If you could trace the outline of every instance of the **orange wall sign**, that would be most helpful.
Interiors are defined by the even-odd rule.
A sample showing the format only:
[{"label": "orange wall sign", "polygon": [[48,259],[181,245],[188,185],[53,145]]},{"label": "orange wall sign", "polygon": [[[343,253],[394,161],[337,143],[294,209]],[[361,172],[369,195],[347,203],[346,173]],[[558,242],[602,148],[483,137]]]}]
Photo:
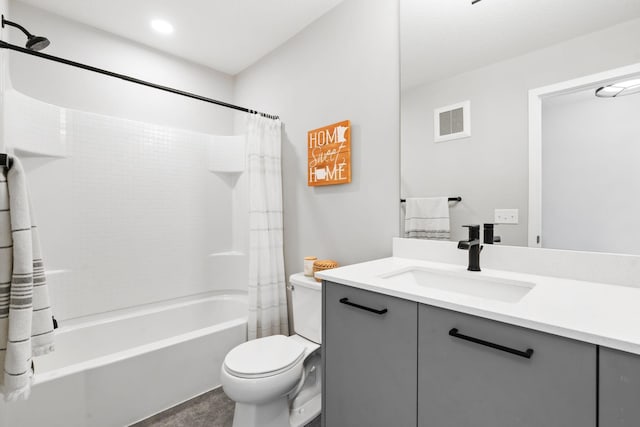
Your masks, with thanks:
[{"label": "orange wall sign", "polygon": [[351,161],[350,156],[351,152],[350,121],[347,120],[317,129],[308,132],[308,186],[318,186],[349,183],[351,182]]}]

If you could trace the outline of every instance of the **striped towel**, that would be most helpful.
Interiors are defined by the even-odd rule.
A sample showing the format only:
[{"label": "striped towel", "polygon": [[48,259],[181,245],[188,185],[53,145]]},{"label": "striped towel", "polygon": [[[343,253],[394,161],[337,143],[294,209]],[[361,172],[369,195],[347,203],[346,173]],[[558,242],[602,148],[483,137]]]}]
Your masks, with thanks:
[{"label": "striped towel", "polygon": [[405,237],[438,240],[449,240],[450,236],[449,204],[447,197],[435,197],[433,198],[408,198],[406,201],[405,212],[404,233]]},{"label": "striped towel", "polygon": [[6,401],[14,401],[21,398],[25,399],[29,396],[32,376],[32,357],[48,353],[54,349],[53,341],[54,335],[52,317],[37,231],[33,221],[24,170],[19,160],[14,157],[12,169],[1,168],[0,181],[0,366],[5,371],[0,378],[0,394],[3,394]]}]

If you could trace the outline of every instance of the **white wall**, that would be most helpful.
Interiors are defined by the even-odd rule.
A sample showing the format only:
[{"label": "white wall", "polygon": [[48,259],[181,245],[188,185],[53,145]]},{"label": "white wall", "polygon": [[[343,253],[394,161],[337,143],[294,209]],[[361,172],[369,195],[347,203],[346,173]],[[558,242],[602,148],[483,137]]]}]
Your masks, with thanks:
[{"label": "white wall", "polygon": [[57,107],[41,108],[40,102],[12,92],[7,95],[9,113],[8,142],[20,150],[20,141],[32,139],[30,123],[44,123],[47,110],[65,117],[58,129],[64,136],[68,158],[51,158],[18,151],[27,174],[41,238],[55,316],[61,320],[230,287],[228,282],[222,282],[214,267],[221,269],[220,260],[208,255],[230,251],[233,245],[230,230],[232,189],[207,167],[207,146],[211,139],[210,135]]},{"label": "white wall", "polygon": [[[210,134],[232,134],[234,113],[226,109],[20,54],[10,53],[10,73],[14,89],[33,98],[20,98],[11,105],[12,123],[6,144],[19,150],[31,133],[52,131],[42,127],[57,124],[53,134],[66,140],[67,157],[62,159],[22,154],[40,230],[56,318],[65,319],[214,290],[237,289],[242,280],[242,264],[233,256],[209,256],[234,250],[231,231],[232,220],[233,181],[207,170],[206,147]],[[10,17],[37,34],[45,35],[53,42],[45,52],[222,100],[232,101],[233,77],[153,50],[81,24],[12,1]],[[11,41],[24,44],[22,33],[11,32]],[[240,271],[235,276],[218,270],[229,267]],[[229,284],[228,277],[238,277],[238,282]],[[48,111],[52,113],[55,120],[45,120]],[[46,144],[55,138],[43,138]]]},{"label": "white wall", "polygon": [[[4,91],[5,81],[8,74],[6,56],[7,56],[7,52],[0,51],[0,108],[4,108]],[[5,151],[3,135],[4,133],[4,116],[3,112],[0,112],[0,153]],[[7,426],[7,411],[0,411],[0,427],[3,427]],[[4,11],[8,11],[8,0],[0,0],[0,10]],[[0,27],[0,38],[4,40],[5,29]]]},{"label": "white wall", "polygon": [[[302,270],[302,257],[312,254],[346,264],[391,255],[391,237],[398,235],[399,211],[399,134],[398,6],[396,1],[348,0],[237,77],[237,90],[232,98],[232,79],[198,66],[161,54],[110,35],[17,3],[13,5],[12,17],[28,26],[34,33],[46,35],[53,42],[46,52],[225,100],[280,115],[284,123],[283,159],[285,219],[285,260],[288,274]],[[57,64],[44,63],[33,58],[12,54],[11,73],[17,89],[37,99],[76,109],[211,133],[233,133],[229,111],[77,70]],[[306,186],[306,131],[345,119],[352,121],[352,183],[340,186],[311,188]],[[45,198],[53,207],[55,189],[45,186],[45,180],[54,183],[64,179],[44,172],[55,162],[41,160],[30,165],[32,176],[39,176],[34,184],[34,198]],[[37,216],[53,223],[57,217],[69,227],[70,217],[48,215],[47,207],[36,199]],[[141,284],[137,282],[129,286],[148,286],[148,295],[168,297],[166,284],[150,292],[157,283]],[[108,302],[115,296],[108,288],[113,282],[107,279],[98,298]],[[243,205],[233,193],[230,200],[225,196],[218,200],[220,206]],[[45,249],[54,239],[42,231]],[[50,268],[68,268],[65,263],[52,261]],[[236,234],[247,235],[238,232],[237,208],[234,218]],[[138,215],[132,222],[145,220],[144,215]],[[182,284],[173,282],[177,295]],[[63,253],[49,246],[49,253]],[[69,173],[69,169],[59,168],[61,174]],[[95,280],[104,281],[103,276],[96,275]],[[99,310],[91,302],[91,311]],[[242,187],[242,177],[236,185]],[[226,184],[237,182],[230,178]]]},{"label": "white wall", "polygon": [[[8,84],[9,71],[8,68],[8,53],[3,48],[0,52],[0,106],[4,106],[4,91]],[[4,144],[4,114],[0,111],[0,152],[4,152],[5,149]],[[9,0],[0,0],[0,9],[1,13],[5,13],[5,16],[8,16],[9,8]],[[6,40],[5,35],[9,28],[0,28],[0,39]]]},{"label": "white wall", "polygon": [[637,164],[640,157],[640,95],[625,96],[613,99],[602,99],[594,96],[594,89],[543,101],[542,192],[542,242],[544,247],[633,254],[640,255],[640,234],[635,224],[640,217],[640,183]]},{"label": "white wall", "polygon": [[[285,257],[287,274],[303,271],[303,256],[311,255],[338,260],[342,265],[391,255],[391,237],[398,235],[399,209],[399,184],[398,99],[399,81],[398,58],[398,2],[385,0],[347,0],[256,64],[237,76],[235,101],[239,104],[249,104],[261,110],[280,115],[283,121],[283,169]],[[307,131],[346,119],[352,120],[352,180],[350,184],[322,187],[307,187]]]},{"label": "white wall", "polygon": [[[137,85],[120,80],[17,53],[11,52],[11,75],[13,86],[21,92],[46,102],[75,109],[209,133],[231,134],[233,110]],[[52,43],[44,52],[156,83],[177,88],[220,100],[230,102],[233,96],[233,77],[93,28],[49,13],[13,0],[10,4],[11,18],[22,24],[33,33],[48,37]],[[19,30],[10,31],[10,42],[23,46],[26,38]]]},{"label": "white wall", "polygon": [[[493,222],[494,208],[519,208],[520,221],[518,225],[502,225],[496,228],[496,234],[501,235],[504,245],[527,245],[528,177],[528,90],[534,88],[633,63],[640,62],[640,20],[635,20],[521,56],[403,92],[401,97],[402,109],[402,197],[463,196],[463,202],[452,207],[452,241],[466,237],[466,231],[459,226],[468,223]],[[466,100],[471,100],[471,137],[437,144],[433,142],[433,109]]]}]

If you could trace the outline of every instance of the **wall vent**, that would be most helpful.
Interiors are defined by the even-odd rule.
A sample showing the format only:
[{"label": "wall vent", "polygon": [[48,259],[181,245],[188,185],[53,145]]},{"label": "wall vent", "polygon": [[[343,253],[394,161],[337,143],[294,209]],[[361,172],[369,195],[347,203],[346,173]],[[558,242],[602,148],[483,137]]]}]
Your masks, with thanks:
[{"label": "wall vent", "polygon": [[434,142],[440,142],[468,137],[471,135],[470,128],[470,101],[465,101],[455,104],[438,108],[434,110]]}]

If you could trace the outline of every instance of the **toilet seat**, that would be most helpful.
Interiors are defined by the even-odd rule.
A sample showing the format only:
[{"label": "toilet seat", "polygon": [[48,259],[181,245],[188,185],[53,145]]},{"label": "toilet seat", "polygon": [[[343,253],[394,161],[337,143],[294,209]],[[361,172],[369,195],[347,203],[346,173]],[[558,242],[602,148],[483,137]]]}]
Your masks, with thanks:
[{"label": "toilet seat", "polygon": [[283,335],[275,335],[246,342],[238,346],[229,352],[224,361],[224,368],[232,375],[242,378],[252,379],[274,376],[287,371],[300,362],[305,357],[305,346],[302,344]]}]

